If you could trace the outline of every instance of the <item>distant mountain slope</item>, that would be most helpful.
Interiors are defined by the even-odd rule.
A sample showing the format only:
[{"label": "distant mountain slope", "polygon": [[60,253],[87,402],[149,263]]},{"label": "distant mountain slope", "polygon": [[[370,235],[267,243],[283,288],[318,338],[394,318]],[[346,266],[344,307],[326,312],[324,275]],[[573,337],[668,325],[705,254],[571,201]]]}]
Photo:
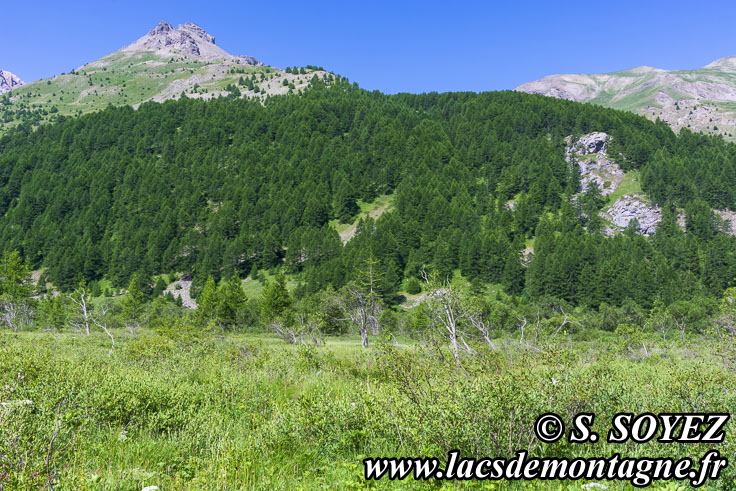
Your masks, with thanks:
[{"label": "distant mountain slope", "polygon": [[161,22],[144,36],[120,50],[65,74],[27,84],[0,98],[0,119],[6,128],[22,122],[33,124],[54,119],[59,115],[78,115],[102,109],[110,105],[131,105],[135,107],[146,101],[161,101],[182,97],[209,99],[221,96],[255,97],[299,91],[307,86],[312,77],[327,78],[328,74],[320,69],[282,70],[267,66],[250,56],[232,55],[215,44],[215,38],[196,24],[189,22],[175,28],[166,22]]},{"label": "distant mountain slope", "polygon": [[644,66],[618,72],[588,75],[580,74],[553,75],[516,87],[517,91],[568,99],[580,102],[590,102],[613,108],[635,111],[651,119],[661,118],[676,130],[687,127],[693,130],[711,134],[721,134],[730,139],[736,138],[736,57],[727,57],[715,61],[700,69],[669,71]]},{"label": "distant mountain slope", "polygon": [[24,85],[24,82],[18,77],[12,73],[7,71],[0,70],[0,94],[3,94]]}]

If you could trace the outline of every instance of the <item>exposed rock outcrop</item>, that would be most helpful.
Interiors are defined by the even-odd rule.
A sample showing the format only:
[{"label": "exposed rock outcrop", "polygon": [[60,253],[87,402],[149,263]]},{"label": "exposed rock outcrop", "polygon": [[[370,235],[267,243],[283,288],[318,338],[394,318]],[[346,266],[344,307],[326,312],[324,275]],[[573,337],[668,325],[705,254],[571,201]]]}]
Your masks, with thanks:
[{"label": "exposed rock outcrop", "polygon": [[201,27],[196,24],[191,22],[186,23],[178,26],[178,30],[188,33],[197,38],[207,43],[215,44],[215,38],[211,35],[205,32]]},{"label": "exposed rock outcrop", "polygon": [[164,295],[171,293],[175,299],[181,297],[183,307],[190,309],[196,309],[196,302],[191,297],[190,293],[192,282],[190,279],[181,279],[173,283],[166,288],[163,293]]},{"label": "exposed rock outcrop", "polygon": [[608,158],[607,151],[609,136],[602,132],[595,132],[581,137],[573,142],[571,136],[567,138],[566,158],[568,162],[577,164],[581,177],[581,186],[584,192],[593,181],[598,186],[603,196],[607,195],[615,191],[623,179],[625,174],[618,164]]},{"label": "exposed rock outcrop", "polygon": [[[658,224],[661,220],[661,208],[655,204],[651,204],[645,196],[640,194],[630,194],[621,197],[600,215],[615,227],[605,230],[610,235],[625,228],[635,219],[639,222],[639,231],[646,236],[654,234]],[[729,210],[722,210],[714,209],[713,211],[723,222],[722,231],[729,235],[736,235],[736,212]],[[681,209],[677,217],[678,226],[684,230],[686,226],[686,218]]]},{"label": "exposed rock outcrop", "polygon": [[[583,193],[592,182],[597,185],[604,197],[616,191],[626,175],[618,164],[609,159],[607,153],[610,141],[610,136],[603,132],[594,132],[575,139],[567,136],[566,159],[571,165],[577,165],[581,178],[581,186]],[[635,219],[639,225],[639,232],[647,236],[653,234],[656,230],[656,226],[661,219],[661,211],[658,206],[650,204],[644,195],[636,194],[628,194],[619,198],[609,207],[601,213],[602,217],[613,225],[604,231],[610,235],[627,227]]]},{"label": "exposed rock outcrop", "polygon": [[264,65],[262,62],[251,56],[241,55],[235,55],[234,58],[243,62],[244,63],[258,66],[262,66]]},{"label": "exposed rock outcrop", "polygon": [[724,225],[724,232],[729,235],[736,235],[736,212],[729,210],[714,210],[714,212],[723,221]]},{"label": "exposed rock outcrop", "polygon": [[7,71],[0,70],[0,94],[3,94],[24,85],[24,82],[18,77],[12,73]]},{"label": "exposed rock outcrop", "polygon": [[575,141],[574,145],[570,145],[572,138],[567,136],[568,145],[567,150],[568,157],[572,153],[582,156],[592,154],[605,154],[607,149],[607,145],[609,137],[605,132],[595,132],[583,136]]},{"label": "exposed rock outcrop", "polygon": [[[646,236],[651,235],[656,231],[657,224],[661,221],[661,209],[656,205],[649,203],[644,196],[635,194],[631,194],[623,196],[615,201],[602,215],[606,219],[616,226],[622,229],[628,227],[633,220],[637,220],[639,225],[639,229],[642,234]],[[608,233],[612,233],[616,230],[609,230]]]},{"label": "exposed rock outcrop", "polygon": [[[577,165],[581,178],[581,187],[584,192],[593,181],[597,184],[603,196],[613,193],[623,181],[625,174],[618,164],[608,159],[607,152],[611,137],[603,132],[594,132],[583,136],[575,140],[569,135],[566,139],[566,160],[572,165]],[[660,207],[650,202],[646,195],[639,193],[633,193],[622,196],[601,212],[600,216],[611,224],[603,231],[608,235],[612,235],[628,227],[632,221],[637,220],[639,233],[646,236],[654,234],[662,216]],[[736,235],[736,212],[728,210],[712,210],[724,222],[723,232],[730,235]],[[678,215],[678,224],[683,230],[685,227],[685,216],[681,211]],[[511,201],[505,205],[512,210],[515,203]]]}]

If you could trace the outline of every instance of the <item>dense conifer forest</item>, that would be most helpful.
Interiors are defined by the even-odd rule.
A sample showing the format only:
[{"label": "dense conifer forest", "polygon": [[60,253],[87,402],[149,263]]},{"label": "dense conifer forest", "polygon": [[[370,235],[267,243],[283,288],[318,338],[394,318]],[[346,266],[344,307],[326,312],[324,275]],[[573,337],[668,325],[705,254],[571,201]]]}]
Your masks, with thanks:
[{"label": "dense conifer forest", "polygon": [[[328,88],[315,78],[306,94],[272,97],[265,102],[228,98],[207,102],[187,99],[132,108],[118,107],[30,130],[23,127],[0,139],[0,241],[7,252],[17,250],[34,268],[46,267],[49,280],[62,290],[74,289],[81,279],[91,282],[106,278],[122,288],[136,271],[145,277],[175,271],[192,273],[197,288],[208,278],[246,277],[254,269],[281,268],[298,279],[303,294],[344,286],[370,257],[381,274],[381,294],[390,304],[402,279],[418,278],[423,267],[447,276],[458,270],[470,281],[503,285],[507,293],[536,298],[553,297],[584,306],[619,305],[632,300],[643,307],[701,296],[719,296],[736,277],[735,239],[722,233],[711,209],[736,207],[736,146],[684,130],[678,137],[667,126],[621,111],[512,92],[384,95],[363,90],[343,80]],[[625,170],[640,169],[644,191],[663,207],[664,218],[654,238],[644,238],[634,230],[608,238],[596,213],[602,202],[594,190],[570,199],[581,191],[577,172],[564,159],[565,136],[603,130],[612,136],[611,149]],[[358,212],[358,200],[369,202],[381,195],[392,195],[393,207],[379,218],[359,222],[355,237],[344,245],[329,221],[352,222]],[[676,225],[676,206],[686,210],[686,232]]]}]

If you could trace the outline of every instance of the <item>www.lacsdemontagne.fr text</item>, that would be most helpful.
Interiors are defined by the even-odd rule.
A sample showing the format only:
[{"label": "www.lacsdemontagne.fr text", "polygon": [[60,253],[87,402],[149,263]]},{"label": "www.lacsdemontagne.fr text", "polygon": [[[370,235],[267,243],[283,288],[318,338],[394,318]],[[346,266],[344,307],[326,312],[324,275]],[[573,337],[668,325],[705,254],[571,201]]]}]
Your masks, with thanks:
[{"label": "www.lacsdemontagne.fr text", "polygon": [[541,458],[529,457],[526,451],[518,451],[515,458],[461,458],[458,451],[449,451],[446,466],[442,467],[439,458],[364,458],[365,478],[377,480],[386,477],[391,480],[401,480],[411,477],[417,480],[522,480],[610,480],[627,481],[637,487],[645,487],[655,481],[666,480],[688,481],[691,486],[700,487],[708,480],[717,479],[720,473],[728,464],[728,460],[721,457],[718,451],[712,449],[702,457],[697,466],[690,457],[677,460],[669,458],[623,458],[618,454],[605,458]]}]

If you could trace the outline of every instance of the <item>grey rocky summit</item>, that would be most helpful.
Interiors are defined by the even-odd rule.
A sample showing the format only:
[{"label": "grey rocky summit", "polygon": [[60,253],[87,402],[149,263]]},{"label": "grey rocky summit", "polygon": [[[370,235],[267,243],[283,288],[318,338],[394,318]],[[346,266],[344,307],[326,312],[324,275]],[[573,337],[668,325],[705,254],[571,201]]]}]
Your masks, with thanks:
[{"label": "grey rocky summit", "polygon": [[154,37],[160,36],[164,35],[164,36],[173,31],[173,27],[167,22],[161,21],[156,27],[149,32],[149,36]]},{"label": "grey rocky summit", "polygon": [[149,31],[148,38],[143,43],[143,48],[151,50],[159,50],[168,48],[174,50],[179,50],[188,55],[199,56],[200,52],[199,46],[197,42],[191,34],[191,30],[178,29],[176,30],[167,22],[161,21],[155,28]]},{"label": "grey rocky summit", "polygon": [[0,94],[3,94],[24,85],[24,82],[18,77],[14,74],[8,71],[0,70]]},{"label": "grey rocky summit", "polygon": [[215,38],[198,25],[192,22],[181,24],[176,28],[166,21],[161,21],[158,25],[138,40],[122,49],[123,52],[156,51],[159,55],[173,57],[182,56],[201,59],[208,61],[238,61],[249,64],[262,65],[259,61],[252,57],[231,55],[215,44]]}]

